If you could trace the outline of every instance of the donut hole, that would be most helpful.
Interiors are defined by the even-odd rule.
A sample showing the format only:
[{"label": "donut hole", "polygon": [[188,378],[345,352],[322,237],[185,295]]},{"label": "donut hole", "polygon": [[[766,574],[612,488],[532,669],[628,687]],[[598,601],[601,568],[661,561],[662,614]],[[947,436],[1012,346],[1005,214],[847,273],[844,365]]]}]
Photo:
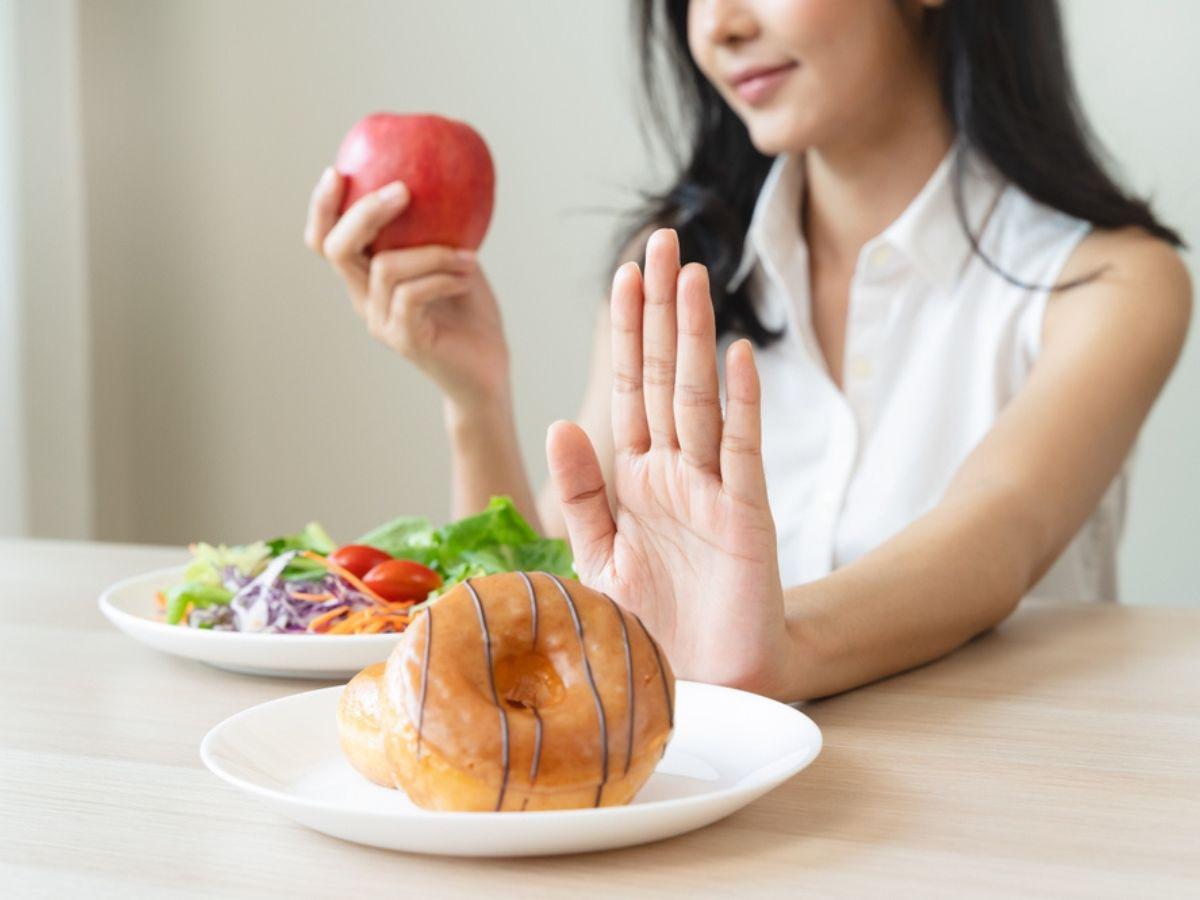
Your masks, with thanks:
[{"label": "donut hole", "polygon": [[566,691],[561,678],[548,658],[536,652],[527,652],[503,657],[494,665],[494,676],[497,694],[503,703],[514,709],[541,709],[561,703]]}]

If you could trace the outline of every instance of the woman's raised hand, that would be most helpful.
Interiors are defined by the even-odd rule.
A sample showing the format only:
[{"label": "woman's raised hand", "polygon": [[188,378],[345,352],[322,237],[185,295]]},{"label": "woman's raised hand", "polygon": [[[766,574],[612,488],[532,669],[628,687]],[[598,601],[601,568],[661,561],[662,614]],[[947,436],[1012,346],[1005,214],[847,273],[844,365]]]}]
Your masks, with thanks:
[{"label": "woman's raised hand", "polygon": [[760,390],[750,344],[742,339],[730,346],[726,359],[726,416],[720,409],[714,318],[706,268],[692,263],[680,270],[678,237],[672,230],[659,230],[648,240],[645,276],[630,262],[616,272],[611,299],[615,508],[610,507],[596,453],[585,433],[576,425],[559,421],[549,431],[547,448],[551,474],[561,502],[580,580],[607,593],[640,617],[662,643],[678,676],[772,693],[785,680],[789,654],[774,525],[768,504],[760,451]]},{"label": "woman's raised hand", "polygon": [[405,210],[410,196],[405,184],[397,181],[359,199],[339,218],[338,212],[344,192],[344,179],[332,166],[325,171],[311,194],[304,241],[313,251],[325,258],[345,281],[354,308],[372,336],[411,360],[439,385],[448,398],[467,410],[495,402],[498,392],[507,391],[508,353],[496,300],[473,252],[435,245],[385,251],[369,255],[367,250],[381,228]]}]

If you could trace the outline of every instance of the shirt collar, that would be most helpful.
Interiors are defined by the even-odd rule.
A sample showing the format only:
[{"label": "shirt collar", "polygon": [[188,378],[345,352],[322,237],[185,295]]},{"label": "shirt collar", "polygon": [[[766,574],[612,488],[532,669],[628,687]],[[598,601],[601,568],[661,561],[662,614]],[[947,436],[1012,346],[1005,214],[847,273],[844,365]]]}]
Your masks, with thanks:
[{"label": "shirt collar", "polygon": [[[900,216],[878,237],[863,247],[863,259],[880,243],[886,243],[899,250],[922,276],[932,283],[947,286],[954,285],[969,260],[1003,187],[1003,178],[978,155],[959,142],[952,147],[926,184]],[[959,202],[965,215],[960,216]]]},{"label": "shirt collar", "polygon": [[[972,238],[965,232],[957,210],[956,188],[957,170],[962,167],[961,198],[970,232],[978,238],[1003,188],[1003,177],[961,142],[955,143],[917,196],[894,222],[864,246],[859,258],[859,270],[877,247],[888,244],[906,258],[921,276],[935,284],[952,285],[973,253]],[[800,208],[804,187],[803,155],[784,153],[775,159],[757,199],[738,268],[728,290],[736,290],[760,262],[778,259],[782,249],[805,242],[800,227]]]},{"label": "shirt collar", "polygon": [[776,157],[760,190],[746,235],[739,265],[727,288],[730,292],[737,290],[762,259],[770,257],[770,246],[774,241],[787,242],[804,239],[800,229],[800,207],[804,183],[803,157],[799,155],[783,154]]}]

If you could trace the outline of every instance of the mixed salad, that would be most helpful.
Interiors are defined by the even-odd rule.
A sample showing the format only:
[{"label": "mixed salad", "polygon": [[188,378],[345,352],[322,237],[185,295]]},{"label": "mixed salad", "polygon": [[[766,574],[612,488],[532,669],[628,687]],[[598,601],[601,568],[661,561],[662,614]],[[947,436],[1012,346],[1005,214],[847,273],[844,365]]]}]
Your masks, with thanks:
[{"label": "mixed salad", "polygon": [[485,512],[436,528],[424,517],[400,517],[375,528],[352,543],[339,547],[319,523],[310,523],[302,532],[240,546],[196,544],[191,547],[193,558],[179,582],[157,596],[166,623],[202,629],[270,633],[360,634],[402,631],[418,611],[451,587],[469,577],[514,570],[541,570],[564,576],[573,575],[571,553],[565,541],[541,538],[519,514],[508,497],[493,497]]}]

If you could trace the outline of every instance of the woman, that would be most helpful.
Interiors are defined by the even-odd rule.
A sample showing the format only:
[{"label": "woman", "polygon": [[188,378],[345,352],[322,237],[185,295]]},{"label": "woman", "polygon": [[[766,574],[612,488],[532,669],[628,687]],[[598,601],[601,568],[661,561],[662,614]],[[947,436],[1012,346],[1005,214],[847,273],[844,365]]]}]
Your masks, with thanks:
[{"label": "woman", "polygon": [[[1068,79],[1056,5],[1038,0],[645,0],[640,5],[646,83],[655,84],[652,43],[663,39],[691,127],[691,146],[675,184],[645,209],[627,256],[646,259],[617,269],[609,309],[599,317],[590,384],[578,424],[552,425],[547,445],[553,488],[538,505],[544,531],[569,535],[582,581],[607,591],[647,621],[682,677],[732,684],[792,701],[838,692],[936,658],[998,623],[1030,592],[1086,600],[1112,599],[1126,455],[1179,354],[1190,316],[1191,289],[1174,234],[1107,177],[1090,148]],[[411,359],[442,387],[454,459],[456,511],[478,509],[492,493],[508,493],[531,515],[535,504],[517,448],[498,307],[473,257],[435,246],[363,256],[376,231],[405,207],[402,184],[365,199],[337,219],[340,179],[328,170],[313,194],[306,240],[342,274],[370,333]],[[718,357],[724,357],[725,415],[720,408]]]}]

